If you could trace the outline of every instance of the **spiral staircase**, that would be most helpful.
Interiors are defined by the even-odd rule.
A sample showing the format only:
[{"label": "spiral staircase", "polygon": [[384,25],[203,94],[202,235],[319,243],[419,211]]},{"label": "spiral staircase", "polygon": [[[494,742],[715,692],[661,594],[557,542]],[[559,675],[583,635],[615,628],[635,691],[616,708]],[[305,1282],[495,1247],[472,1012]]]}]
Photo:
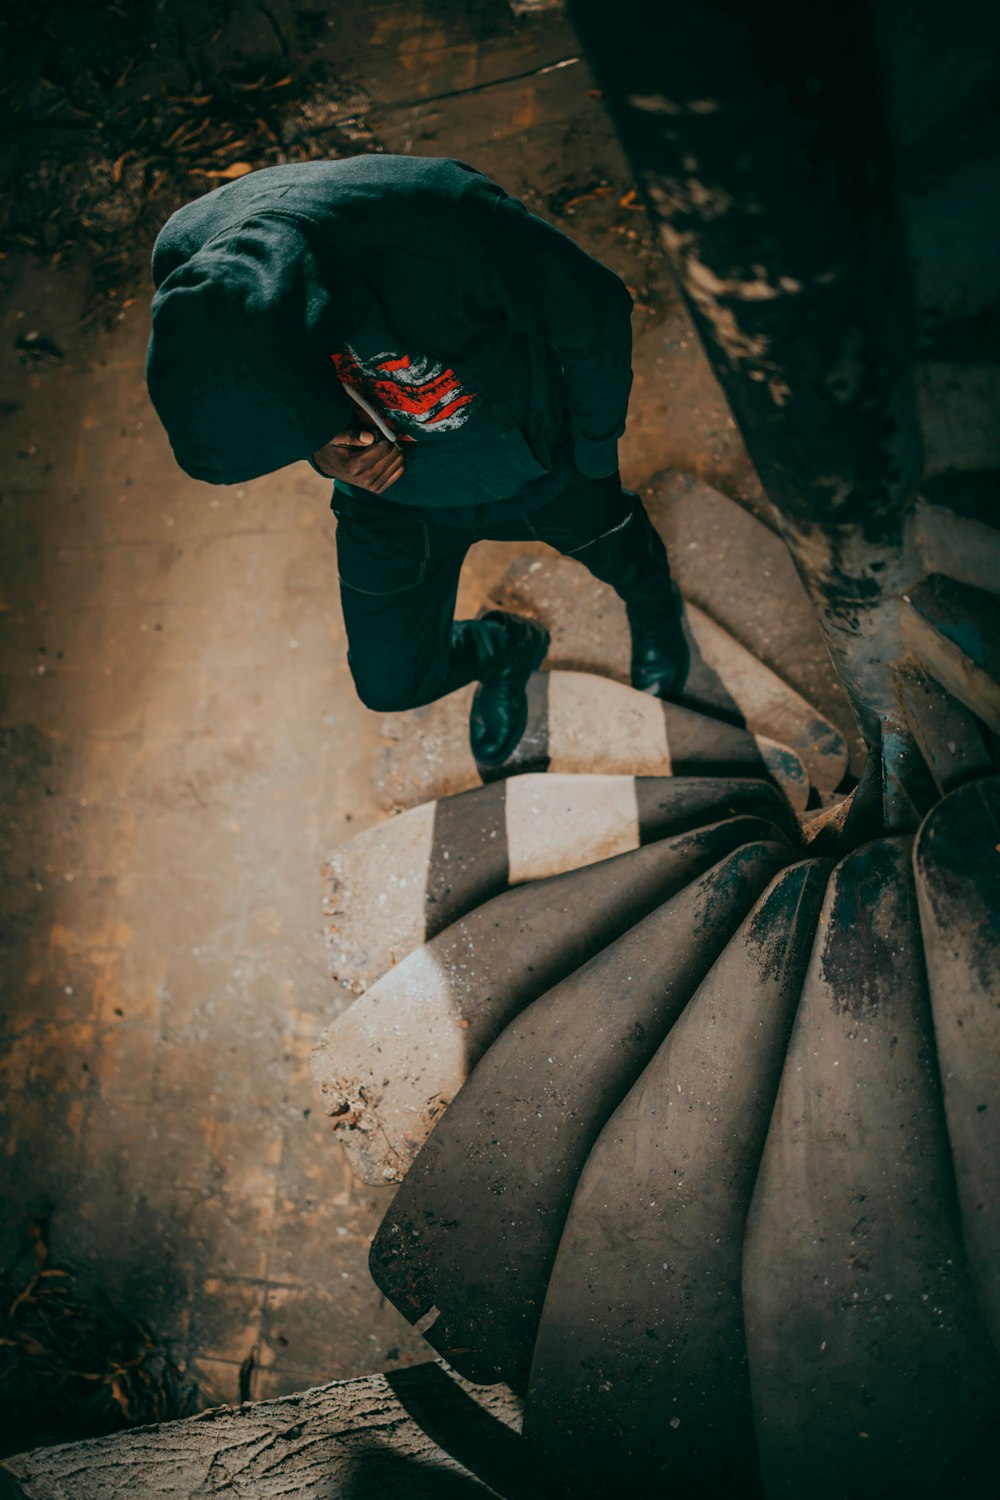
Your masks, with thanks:
[{"label": "spiral staircase", "polygon": [[[386,819],[333,852],[323,875],[332,974],[357,997],[320,1038],[312,1066],[337,1136],[362,1181],[399,1185],[370,1252],[374,1281],[439,1355],[425,1366],[88,1444],[23,1455],[0,1467],[3,1500],[109,1500],[125,1493],[336,1496],[597,1496],[613,1485],[642,1495],[876,1500],[994,1492],[993,1436],[1000,1384],[1000,455],[997,439],[998,12],[963,0],[849,5],[815,38],[774,8],[692,0],[664,48],[658,0],[571,0],[570,10],[660,241],[769,497],[775,532],[688,475],[654,475],[645,495],[683,589],[694,667],[686,702],[664,705],[629,689],[624,612],[581,568],[549,557],[515,558],[491,601],[541,618],[554,634],[548,669],[531,680],[529,731],[509,764],[485,775],[467,752],[468,693],[387,723],[374,779]],[[761,594],[782,599],[780,629],[761,619]]]},{"label": "spiral staircase", "polygon": [[[336,1126],[359,1176],[401,1184],[370,1253],[375,1282],[464,1379],[500,1383],[524,1398],[522,1448],[545,1494],[599,1495],[614,1483],[641,1495],[871,1497],[976,1493],[991,1485],[1000,1339],[1000,1069],[1000,518],[996,427],[998,274],[976,249],[1000,202],[995,16],[923,3],[853,7],[837,31],[810,42],[779,13],[697,0],[666,47],[654,45],[656,5],[576,0],[571,11],[665,253],[740,427],[866,746],[860,765],[833,705],[811,705],[783,671],[781,631],[758,651],[725,567],[685,592],[696,667],[684,706],[642,704],[622,682],[626,653],[613,602],[565,563],[516,561],[497,596],[555,629],[551,670],[534,681],[530,730],[502,794],[466,757],[461,696],[393,726],[378,777],[386,806],[411,809],[330,863],[327,895],[333,970],[364,993],[323,1038],[313,1062]],[[357,869],[366,856],[398,874],[382,930]],[[673,558],[684,562],[676,503],[692,480],[652,499]],[[374,854],[399,826],[408,852]],[[983,66],[951,67],[959,40]],[[843,797],[846,763],[860,778]]]},{"label": "spiral staircase", "polygon": [[[514,557],[490,600],[541,618],[554,634],[549,668],[532,679],[530,730],[510,762],[485,780],[467,752],[468,689],[413,715],[387,717],[372,777],[386,818],[334,850],[322,873],[328,951],[332,975],[356,996],[322,1035],[311,1062],[318,1087],[352,1169],[365,1183],[399,1185],[370,1252],[375,1283],[426,1338],[434,1363],[112,1438],[19,1456],[0,1469],[0,1494],[26,1500],[179,1493],[346,1495],[594,1496],[624,1484],[640,1495],[871,1497],[982,1488],[992,1470],[993,1415],[1000,1386],[1000,1195],[1000,790],[995,637],[1000,531],[978,518],[924,504],[921,581],[900,608],[913,611],[912,648],[895,670],[911,736],[885,740],[853,777],[845,700],[820,672],[821,709],[782,678],[782,645],[797,682],[815,615],[793,571],[780,572],[772,531],[690,476],[666,472],[648,485],[648,504],[699,604],[685,603],[693,666],[688,702],[667,706],[626,686],[628,639],[620,603],[578,565],[553,557]],[[707,513],[777,574],[788,632],[763,649],[755,600],[734,600],[725,569],[684,574],[683,553]]]},{"label": "spiral staircase", "polygon": [[[991,751],[997,729],[985,632],[967,623],[948,692],[937,677],[945,631],[918,602],[970,586],[942,575],[928,547],[927,590],[911,604],[933,647],[900,670],[922,751],[918,764],[839,796],[848,757],[838,730],[703,612],[688,606],[697,709],[662,705],[621,685],[628,652],[614,600],[575,563],[515,558],[495,596],[554,628],[551,668],[532,683],[532,726],[501,779],[478,785],[466,738],[467,692],[385,725],[386,745],[374,775],[385,807],[405,809],[336,850],[324,872],[332,972],[360,996],[324,1033],[313,1069],[352,1169],[366,1182],[401,1184],[371,1250],[374,1280],[451,1367],[472,1382],[502,1382],[525,1399],[524,1450],[552,1493],[597,1494],[611,1483],[712,1495],[929,1493],[928,1484],[970,1483],[985,1471],[996,1392],[1000,1299],[994,1157],[1000,1098],[1000,787]],[[964,520],[937,519],[954,557]],[[686,486],[666,475],[667,500]]]}]

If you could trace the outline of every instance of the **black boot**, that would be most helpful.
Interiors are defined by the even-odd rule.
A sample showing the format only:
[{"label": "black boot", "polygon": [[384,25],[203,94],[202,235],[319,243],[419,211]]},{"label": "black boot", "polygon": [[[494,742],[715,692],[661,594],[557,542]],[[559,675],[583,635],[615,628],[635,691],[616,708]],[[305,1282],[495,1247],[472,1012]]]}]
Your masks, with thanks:
[{"label": "black boot", "polygon": [[670,576],[667,554],[661,539],[649,520],[636,492],[623,488],[623,493],[633,506],[638,535],[632,541],[649,559],[656,578],[656,593],[647,593],[648,584],[643,580],[643,593],[625,601],[632,639],[631,680],[634,688],[662,698],[677,698],[681,694],[690,666],[690,651],[683,627],[683,599],[677,586]]},{"label": "black boot", "polygon": [[489,629],[480,632],[476,642],[482,641],[484,658],[480,683],[473,698],[470,716],[470,740],[473,755],[478,764],[496,766],[506,761],[522,738],[527,724],[527,704],[526,687],[528,679],[540,666],[548,650],[550,634],[536,622],[494,609],[486,613],[480,621],[468,622],[466,628],[489,624]]},{"label": "black boot", "polygon": [[688,673],[691,658],[682,626],[683,601],[671,577],[666,549],[636,493],[623,487],[623,519],[616,526],[570,554],[586,566],[594,576],[612,587],[625,603],[632,637],[631,681],[634,688],[664,698],[679,696]]},{"label": "black boot", "polygon": [[681,694],[690,667],[690,651],[683,627],[683,601],[676,584],[671,579],[667,584],[665,597],[626,606],[632,639],[631,680],[634,688],[661,698],[675,699]]}]

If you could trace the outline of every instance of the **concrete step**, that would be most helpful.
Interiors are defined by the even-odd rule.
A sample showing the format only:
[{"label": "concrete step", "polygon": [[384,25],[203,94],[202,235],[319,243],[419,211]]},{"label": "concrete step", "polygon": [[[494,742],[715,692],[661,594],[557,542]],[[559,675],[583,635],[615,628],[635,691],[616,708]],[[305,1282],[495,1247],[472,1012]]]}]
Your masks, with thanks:
[{"label": "concrete step", "polygon": [[798,825],[782,793],[768,782],[728,779],[540,774],[528,773],[419,806],[365,830],[336,849],[323,868],[325,932],[331,972],[345,987],[360,993],[411,952],[478,905],[514,885],[575,869],[675,834],[742,813],[768,818],[795,841]]},{"label": "concrete step", "polygon": [[894,671],[906,723],[939,794],[944,795],[966,782],[986,775],[993,770],[993,759],[981,728],[975,716],[928,674],[911,665],[901,665]]},{"label": "concrete step", "polygon": [[980,1492],[993,1457],[998,1374],[965,1266],[925,981],[915,894],[909,868],[909,838],[870,842],[836,866],[828,891],[786,1059],[752,1205],[744,1251],[744,1308],[756,1430],[766,1493],[828,1499]]},{"label": "concrete step", "polygon": [[996,594],[936,574],[921,581],[906,601],[910,606],[903,617],[904,638],[920,665],[996,734],[1000,734],[1000,601]]},{"label": "concrete step", "polygon": [[487,1500],[501,1496],[545,1500],[534,1485],[519,1435],[521,1403],[508,1389],[471,1387],[435,1360],[414,1367],[332,1383],[272,1400],[217,1407],[193,1417],[18,1454],[0,1463],[0,1495],[6,1500],[206,1500],[373,1500]]},{"label": "concrete step", "polygon": [[579,1179],[545,1296],[532,1367],[524,1429],[545,1473],[571,1475],[575,1494],[600,1496],[613,1488],[640,1495],[666,1492],[750,1496],[758,1489],[742,1310],[741,1267],[744,1228],[790,1031],[812,946],[830,866],[827,861],[809,860],[777,875],[707,975],[644,1072],[603,1129]]},{"label": "concrete step", "polygon": [[857,787],[848,794],[817,813],[801,817],[800,822],[803,841],[809,853],[818,857],[834,856],[838,851],[856,797]]},{"label": "concrete step", "polygon": [[881,787],[882,823],[879,833],[907,835],[915,834],[923,818],[938,800],[938,789],[903,714],[887,715],[880,720],[878,756]]},{"label": "concrete step", "polygon": [[374,791],[379,805],[388,811],[412,807],[494,780],[531,771],[587,774],[761,777],[775,781],[796,810],[805,809],[810,787],[802,762],[788,747],[592,674],[576,672],[538,672],[528,682],[529,723],[519,746],[503,767],[482,773],[470,751],[468,724],[473,685],[420,709],[385,717],[383,732],[386,742],[375,762]]},{"label": "concrete step", "polygon": [[[829,796],[841,782],[847,768],[847,749],[843,736],[797,693],[695,604],[685,603],[685,628],[691,652],[691,665],[683,700],[686,706],[774,739],[796,751],[820,796]],[[539,619],[551,632],[552,642],[547,661],[548,668],[586,671],[629,684],[631,642],[625,608],[612,589],[596,580],[583,566],[567,558],[515,557],[497,587],[494,598],[496,605]]]},{"label": "concrete step", "polygon": [[404,959],[325,1029],[310,1059],[313,1075],[353,1172],[366,1183],[400,1182],[424,1141],[484,1051],[525,1005],[563,979],[734,849],[754,839],[781,839],[779,831],[759,818],[740,817],[682,834],[583,868],[517,887],[486,902]]},{"label": "concrete step", "polygon": [[780,537],[744,508],[690,474],[666,469],[642,487],[642,499],[668,547],[672,571],[686,599],[704,611],[757,659],[766,665],[834,725],[847,742],[851,773],[859,776],[866,753],[846,693],[832,665],[815,610],[796,571],[789,552]]},{"label": "concrete step", "polygon": [[997,1164],[1000,1160],[1000,829],[1000,776],[961,787],[937,805],[925,820],[915,845],[916,884],[946,1116],[970,1266],[996,1347],[1000,1350],[1000,1199]]},{"label": "concrete step", "polygon": [[925,484],[916,508],[916,539],[927,573],[937,573],[988,591],[1000,591],[1000,530],[996,524],[1000,510],[1000,473],[938,475]]},{"label": "concrete step", "polygon": [[544,1293],[576,1182],[593,1142],[765,885],[786,860],[787,850],[759,841],[736,850],[562,982],[547,991],[505,1029],[476,1067],[413,1164],[374,1239],[369,1264],[377,1286],[412,1323],[430,1320],[421,1330],[434,1348],[466,1378],[488,1383],[501,1380],[519,1390],[525,1389]]}]

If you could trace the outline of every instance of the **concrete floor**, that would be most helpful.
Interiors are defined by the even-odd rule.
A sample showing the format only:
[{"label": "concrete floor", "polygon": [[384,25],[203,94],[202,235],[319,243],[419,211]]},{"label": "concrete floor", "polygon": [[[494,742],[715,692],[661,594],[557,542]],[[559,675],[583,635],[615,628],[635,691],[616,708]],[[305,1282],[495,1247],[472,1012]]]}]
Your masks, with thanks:
[{"label": "concrete floor", "polygon": [[[9,1260],[34,1209],[53,1204],[53,1248],[169,1339],[209,1403],[237,1399],[239,1363],[258,1349],[252,1395],[265,1397],[426,1357],[425,1346],[377,1294],[366,1273],[367,1246],[389,1198],[352,1180],[314,1099],[305,1060],[318,1031],[347,1001],[325,971],[318,867],[331,847],[376,818],[368,777],[380,721],[356,702],[347,670],[327,487],[306,465],[230,490],[198,484],[178,472],[147,400],[142,376],[149,296],[132,304],[111,334],[80,333],[81,272],[52,272],[13,255],[3,264],[2,351],[2,735],[6,881],[3,904],[3,1253]],[[632,181],[582,62],[470,94],[454,92],[576,55],[574,37],[558,13],[513,24],[502,0],[461,7],[416,0],[368,5],[338,5],[333,37],[375,102],[372,119],[386,150],[458,156],[484,169],[621,273],[635,289],[636,379],[622,472],[634,486],[668,463],[691,470],[754,508],[761,502],[756,479],[682,307],[668,283],[642,214],[621,203]],[[460,608],[474,612],[511,550],[482,545],[469,557]],[[25,369],[13,341],[30,326],[68,351],[62,364]],[[596,186],[608,189],[557,212],[552,205]],[[395,108],[387,101],[453,96]]]}]

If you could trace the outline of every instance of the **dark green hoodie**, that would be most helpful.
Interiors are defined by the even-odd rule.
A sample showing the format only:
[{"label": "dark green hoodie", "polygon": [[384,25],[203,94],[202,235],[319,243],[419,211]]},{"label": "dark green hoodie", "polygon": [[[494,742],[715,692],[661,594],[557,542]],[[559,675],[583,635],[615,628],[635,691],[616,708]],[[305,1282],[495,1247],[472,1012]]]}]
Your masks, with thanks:
[{"label": "dark green hoodie", "polygon": [[533,499],[562,486],[571,464],[595,479],[615,471],[631,382],[631,297],[620,278],[473,168],[455,160],[374,155],[263,168],[211,192],[174,213],[156,240],[152,264],[155,292],[147,364],[148,389],[183,470],[215,484],[243,482],[308,457],[348,424],[352,407],[343,386],[352,386],[395,432],[405,456],[405,473],[390,489],[393,502],[423,506],[489,505],[530,488]]}]

